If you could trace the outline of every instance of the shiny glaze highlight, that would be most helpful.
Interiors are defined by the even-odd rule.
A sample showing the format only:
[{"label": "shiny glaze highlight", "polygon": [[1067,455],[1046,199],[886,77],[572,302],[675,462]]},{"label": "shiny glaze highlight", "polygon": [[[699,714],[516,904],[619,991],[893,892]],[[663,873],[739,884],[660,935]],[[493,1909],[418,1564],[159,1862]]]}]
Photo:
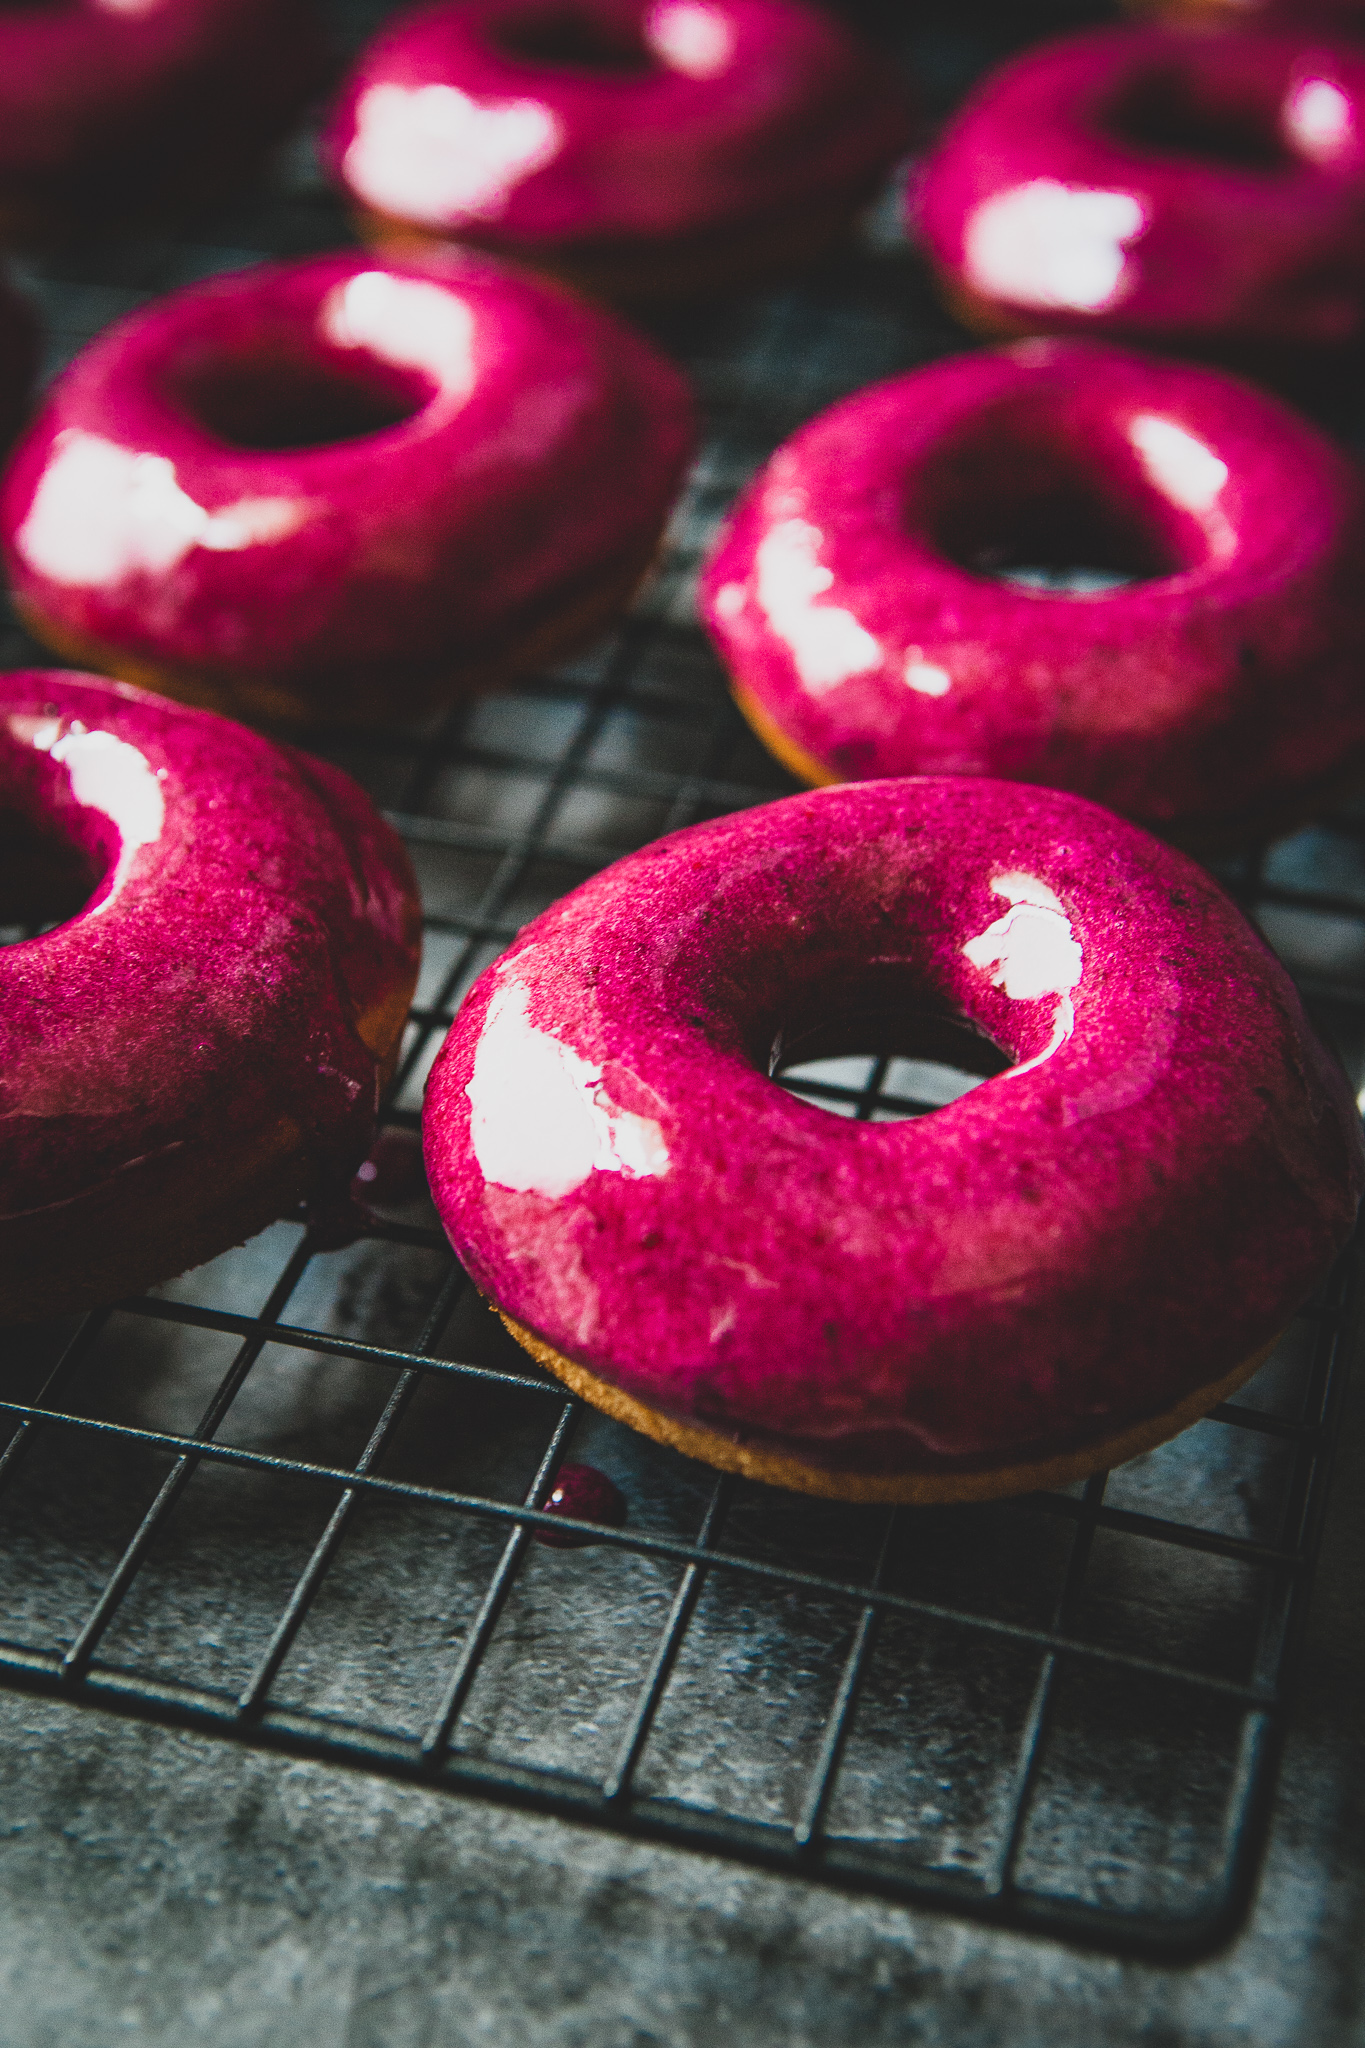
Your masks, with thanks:
[{"label": "shiny glaze highlight", "polygon": [[[1302,811],[1365,751],[1365,499],[1357,470],[1315,429],[1272,398],[1220,373],[1087,343],[1036,341],[941,362],[858,393],[799,431],[769,462],[734,511],[702,580],[706,622],[746,699],[808,761],[811,780],[950,773],[999,776],[1074,790],[1159,830],[1213,838]],[[996,580],[981,557],[1044,547],[1051,529],[1056,547],[1111,553],[1110,567],[1146,566],[1146,580],[1078,596]]]},{"label": "shiny glaze highlight", "polygon": [[[464,0],[415,10],[388,24],[366,49],[341,94],[324,145],[333,172],[357,204],[374,214],[518,254],[604,243],[670,241],[750,222],[843,192],[867,193],[909,142],[905,100],[876,56],[837,20],[800,0],[579,0],[558,9],[527,0]],[[551,19],[620,52],[615,62],[548,61],[507,44]]]},{"label": "shiny glaze highlight", "polygon": [[262,144],[282,132],[319,82],[324,68],[321,38],[310,0],[39,0],[0,8],[0,224],[23,237],[58,225],[68,217],[100,214],[136,195],[145,198],[169,181],[179,198],[186,182],[226,182]]},{"label": "shiny glaze highlight", "polygon": [[[302,1199],[323,1199],[347,1185],[372,1138],[380,1079],[391,1063],[418,964],[419,934],[416,888],[402,846],[349,777],[222,720],[98,678],[43,671],[0,675],[0,790],[5,922],[64,915],[55,929],[0,950],[0,1315],[53,1314],[103,1298],[90,1277],[115,1266],[114,1294],[182,1269],[186,1241],[204,1258]],[[279,1205],[236,1187],[269,1172],[277,1162]]]},{"label": "shiny glaze highlight", "polygon": [[[1213,349],[1340,348],[1365,329],[1365,53],[1350,43],[1266,30],[1242,35],[1116,28],[1067,37],[1033,50],[990,76],[951,122],[926,168],[912,205],[919,233],[952,298],[972,321],[1006,327],[1086,331]],[[1131,139],[1122,130],[1141,104],[1147,121],[1173,119],[1223,131],[1226,145],[1197,145],[1174,130],[1167,145]]]},{"label": "shiny glaze highlight", "polygon": [[[1288,977],[1221,890],[1193,862],[1094,806],[1058,792],[947,778],[859,784],[800,795],[674,834],[603,871],[529,925],[468,995],[428,1083],[423,1133],[433,1196],[457,1252],[481,1290],[527,1331],[649,1409],[850,1474],[969,1470],[1100,1439],[1214,1381],[1270,1339],[1324,1273],[1353,1226],[1363,1175],[1359,1121],[1342,1075],[1312,1035]],[[855,1124],[792,1097],[766,1077],[771,1045],[784,1027],[872,1005],[899,1017],[912,1043],[916,1016],[964,1016],[1017,1065],[917,1122]]]},{"label": "shiny glaze highlight", "polygon": [[[0,497],[0,525],[19,602],[56,644],[96,645],[136,664],[251,681],[289,713],[383,717],[447,700],[497,666],[512,643],[601,583],[629,585],[644,570],[692,447],[691,403],[682,375],[617,320],[540,281],[455,252],[419,265],[345,253],[240,272],[178,293],[113,326],[61,377],[13,460]],[[269,445],[271,391],[284,387],[280,433],[311,406],[324,424],[317,445]]]}]

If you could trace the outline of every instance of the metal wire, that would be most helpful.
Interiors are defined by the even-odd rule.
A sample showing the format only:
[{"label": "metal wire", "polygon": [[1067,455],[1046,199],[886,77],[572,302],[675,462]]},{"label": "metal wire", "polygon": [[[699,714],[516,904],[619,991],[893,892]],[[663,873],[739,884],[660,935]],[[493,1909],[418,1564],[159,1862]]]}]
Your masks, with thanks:
[{"label": "metal wire", "polygon": [[[1345,1377],[1365,1314],[1353,1251],[1251,1388],[1173,1446],[1080,1488],[986,1508],[893,1513],[808,1503],[707,1472],[579,1408],[480,1313],[416,1185],[335,1249],[297,1220],[149,1297],[56,1330],[11,1337],[0,1377],[0,1507],[11,1561],[0,1605],[0,1680],[93,1706],[398,1777],[1117,1951],[1191,1956],[1227,1937],[1251,1896],[1315,1558]],[[465,988],[532,913],[632,844],[789,788],[742,726],[690,611],[690,575],[731,490],[779,437],[841,392],[954,344],[902,248],[877,244],[797,291],[674,323],[661,337],[689,362],[709,411],[710,435],[653,584],[610,645],[586,660],[422,730],[313,739],[373,789],[411,845],[427,894],[428,954],[387,1121],[398,1142],[417,1125],[422,1081]],[[1226,867],[1223,878],[1277,945],[1357,1078],[1365,1049],[1365,818],[1353,813]],[[55,323],[59,358],[128,305],[185,277],[343,238],[336,213],[301,154],[281,183],[206,235],[75,255],[30,277]],[[787,1079],[812,1099],[861,1118],[926,1112],[946,1097],[874,1049]],[[625,1529],[570,1525],[544,1509],[561,1461],[583,1451],[614,1472],[631,1502]],[[592,1547],[551,1553],[534,1541],[543,1527],[579,1527]],[[11,627],[4,658],[41,659]]]}]

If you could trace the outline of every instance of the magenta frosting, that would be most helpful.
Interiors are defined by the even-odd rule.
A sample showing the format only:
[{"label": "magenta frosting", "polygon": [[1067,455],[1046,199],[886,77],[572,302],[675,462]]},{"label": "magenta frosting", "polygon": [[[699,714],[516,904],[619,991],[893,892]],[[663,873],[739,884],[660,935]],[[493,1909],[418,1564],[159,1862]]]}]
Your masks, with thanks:
[{"label": "magenta frosting", "polygon": [[[1351,1231],[1364,1175],[1359,1122],[1343,1076],[1313,1036],[1289,978],[1213,880],[1189,859],[1079,798],[1007,783],[946,778],[865,783],[806,793],[673,834],[603,871],[529,925],[468,995],[428,1083],[423,1132],[433,1196],[456,1251],[485,1295],[564,1355],[665,1414],[843,1471],[952,1471],[1063,1451],[1160,1413],[1252,1355],[1305,1299]],[[937,1113],[899,1124],[846,1122],[786,1093],[766,1076],[774,1039],[877,1008],[910,1050],[943,1017],[964,1018],[1017,1065]]]},{"label": "magenta frosting", "polygon": [[[456,694],[462,667],[495,661],[507,641],[578,598],[585,583],[642,560],[671,503],[692,446],[691,402],[683,376],[618,320],[537,279],[507,272],[491,260],[452,252],[418,265],[351,252],[239,272],[172,295],[106,330],[60,378],[14,457],[0,494],[0,532],[19,599],[60,630],[154,663],[282,681],[327,703],[368,693],[380,713],[419,682]],[[314,419],[316,445],[270,445],[273,406],[286,439]]]},{"label": "magenta frosting", "polygon": [[[860,392],[798,431],[758,474],[721,535],[703,579],[703,614],[731,671],[765,714],[833,780],[924,773],[988,774],[1074,790],[1160,829],[1225,830],[1250,813],[1285,813],[1365,746],[1365,499],[1357,469],[1320,433],[1273,398],[1220,373],[1082,342],[1040,340],[947,360]],[[1016,585],[984,573],[988,563],[1033,562],[1047,550],[1104,568],[1146,567],[1147,580],[1082,596]]]},{"label": "magenta frosting", "polygon": [[[1337,346],[1357,338],[1365,324],[1365,52],[1315,35],[1249,30],[1240,35],[1116,28],[1072,36],[1033,50],[989,76],[955,116],[928,164],[913,202],[919,232],[941,274],[998,317],[1026,324],[1215,347]],[[1189,137],[1219,131],[1226,141],[1209,149]],[[1151,139],[1164,121],[1168,139]]]},{"label": "magenta frosting", "polygon": [[[376,1018],[404,1000],[415,974],[420,940],[415,883],[403,847],[356,785],[337,770],[218,718],[97,677],[32,670],[0,676],[0,832],[6,840],[6,895],[13,886],[15,848],[45,842],[91,892],[83,908],[48,933],[0,949],[0,1262],[6,1283],[35,1228],[63,1237],[79,1293],[83,1218],[118,1189],[125,1214],[154,1213],[167,1177],[197,1167],[206,1187],[216,1185],[225,1145],[255,1131],[265,1140],[287,1121],[300,1127],[320,1198],[345,1185],[369,1146],[377,1104]],[[7,918],[28,907],[7,901]]]},{"label": "magenta frosting", "polygon": [[0,7],[0,201],[24,208],[75,205],[81,212],[102,210],[114,199],[168,177],[181,181],[192,168],[236,167],[242,155],[283,129],[320,80],[323,50],[311,0],[138,0],[131,5],[103,0],[20,0]]},{"label": "magenta frosting", "polygon": [[[440,232],[470,234],[506,251],[600,242],[665,240],[763,219],[766,215],[867,187],[909,144],[905,97],[877,56],[832,15],[798,0],[582,0],[560,7],[541,0],[463,0],[408,12],[386,26],[365,50],[342,91],[325,138],[325,154],[340,182],[363,207]],[[514,45],[539,33],[615,45],[625,62],[548,61]]]}]

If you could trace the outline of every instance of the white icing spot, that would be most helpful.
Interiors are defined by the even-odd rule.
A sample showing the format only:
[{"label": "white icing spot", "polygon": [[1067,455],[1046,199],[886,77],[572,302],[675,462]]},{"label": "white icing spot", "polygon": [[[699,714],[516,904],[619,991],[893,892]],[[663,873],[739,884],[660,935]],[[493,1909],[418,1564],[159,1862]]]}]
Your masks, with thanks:
[{"label": "white icing spot", "polygon": [[796,517],[773,525],[756,551],[757,598],[773,629],[788,645],[801,680],[812,693],[820,696],[853,676],[876,668],[882,660],[882,647],[845,608],[816,601],[833,584],[833,572],[818,560],[823,537],[818,528]]},{"label": "white icing spot", "polygon": [[490,219],[502,214],[515,187],[558,155],[563,139],[562,125],[552,110],[533,98],[483,103],[451,85],[436,82],[412,87],[378,82],[364,93],[356,106],[356,132],[343,157],[344,175],[360,197],[378,210],[437,227],[465,218]]},{"label": "white icing spot", "polygon": [[904,670],[904,680],[908,687],[918,693],[934,698],[939,698],[947,694],[953,682],[949,673],[941,667],[924,661],[921,648],[912,647],[907,652]]},{"label": "white icing spot", "polygon": [[746,601],[746,590],[744,584],[731,582],[723,585],[716,591],[713,601],[714,610],[719,617],[727,622],[732,621],[740,615],[744,609]]},{"label": "white icing spot", "polygon": [[120,855],[106,894],[92,909],[91,915],[106,910],[121,888],[139,849],[158,840],[164,827],[165,807],[159,778],[138,748],[101,729],[88,731],[76,720],[62,736],[57,721],[48,721],[32,734],[32,744],[66,768],[73,796],[80,805],[100,811],[114,823],[121,837]]},{"label": "white icing spot", "polygon": [[991,981],[1013,1000],[1035,1000],[1051,994],[1062,998],[1054,1014],[1052,1038],[1043,1051],[1007,1071],[1015,1076],[1027,1072],[1052,1056],[1073,1032],[1075,1015],[1070,992],[1081,977],[1084,955],[1058,897],[1043,881],[1026,873],[1011,872],[993,879],[992,890],[1011,904],[1009,911],[961,949],[972,964],[989,973]]},{"label": "white icing spot", "polygon": [[472,1105],[471,1136],[475,1156],[487,1181],[516,1192],[533,1192],[556,1199],[571,1193],[595,1171],[620,1173],[629,1178],[659,1177],[668,1170],[669,1156],[658,1122],[616,1107],[601,1085],[602,1070],[528,1020],[529,993],[521,984],[510,982],[498,990],[488,1008],[476,1050],[473,1075],[465,1091]]},{"label": "white icing spot", "polygon": [[171,460],[150,454],[138,454],[75,428],[59,433],[15,544],[30,568],[58,583],[75,587],[106,587],[136,572],[165,574],[197,546],[213,551],[234,551],[284,538],[302,525],[312,509],[307,501],[284,498],[247,498],[211,514],[180,489]]},{"label": "white icing spot", "polygon": [[420,369],[430,375],[447,394],[465,398],[474,386],[474,317],[466,301],[447,286],[422,280],[398,277],[379,271],[365,271],[332,289],[320,309],[318,325],[325,338],[341,348],[362,348],[399,367]]},{"label": "white icing spot", "polygon": [[667,0],[651,9],[644,26],[645,42],[672,68],[696,79],[709,79],[727,69],[733,55],[735,39],[731,24],[718,10],[697,0]]},{"label": "white icing spot", "polygon": [[970,282],[979,290],[1020,305],[1092,312],[1115,306],[1132,288],[1126,248],[1142,233],[1146,218],[1140,201],[1130,193],[1066,185],[1052,179],[1037,179],[984,200],[967,222],[964,239],[964,265]]},{"label": "white icing spot", "polygon": [[1172,421],[1157,414],[1139,414],[1129,423],[1128,436],[1137,450],[1148,478],[1170,501],[1196,514],[1208,512],[1215,504],[1229,477],[1228,466],[1196,437]]},{"label": "white icing spot", "polygon": [[1355,125],[1349,98],[1339,87],[1322,78],[1312,78],[1299,82],[1285,106],[1282,118],[1284,132],[1291,145],[1315,163],[1330,164],[1350,149],[1355,139]]}]

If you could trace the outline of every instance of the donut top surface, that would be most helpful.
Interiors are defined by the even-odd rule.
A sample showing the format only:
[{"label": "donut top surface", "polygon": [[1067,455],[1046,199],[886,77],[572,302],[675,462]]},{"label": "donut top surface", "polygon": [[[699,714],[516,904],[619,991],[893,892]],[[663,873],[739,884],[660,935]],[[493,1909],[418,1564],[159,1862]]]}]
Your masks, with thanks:
[{"label": "donut top surface", "polygon": [[1360,331],[1365,273],[1365,52],[1348,42],[1268,30],[1241,35],[1115,27],[1064,38],[1031,50],[987,78],[953,119],[927,166],[914,201],[919,232],[939,267],[979,303],[1043,326],[1109,328],[1138,335],[1337,345]]},{"label": "donut top surface", "polygon": [[278,98],[281,110],[308,90],[320,68],[320,47],[310,0],[29,0],[0,7],[0,185],[34,183],[88,172],[110,155],[159,156],[166,144],[194,143],[194,123],[204,116],[206,92],[234,101],[244,123],[267,101]]},{"label": "donut top surface", "polygon": [[0,795],[4,922],[61,918],[55,928],[0,949],[0,1223],[50,1208],[55,1232],[84,1197],[123,1170],[187,1148],[211,1175],[220,1150],[244,1130],[296,1129],[320,1192],[354,1172],[373,1128],[381,1049],[387,1054],[416,970],[420,934],[415,884],[402,846],[349,777],[221,719],[94,677],[43,671],[0,675]]},{"label": "donut top surface", "polygon": [[338,179],[365,208],[432,229],[490,231],[502,246],[664,238],[763,217],[767,212],[872,178],[908,146],[910,130],[903,95],[875,55],[842,23],[803,0],[576,0],[560,7],[531,0],[466,0],[416,10],[389,24],[366,49],[344,88],[324,146]]},{"label": "donut top surface", "polygon": [[[800,429],[759,473],[724,529],[702,581],[704,614],[734,676],[771,721],[834,780],[912,773],[990,774],[1069,788],[1162,830],[1215,831],[1250,812],[1283,805],[1365,745],[1365,611],[1365,499],[1358,470],[1325,436],[1273,398],[1221,373],[1088,342],[1040,340],[955,357],[861,391]],[[1048,585],[1048,563],[1092,572],[1080,592]]]},{"label": "donut top surface", "polygon": [[[423,1137],[433,1193],[448,1233],[482,1292],[547,1344],[653,1409],[854,1470],[950,1467],[1076,1445],[1157,1413],[1231,1369],[1279,1331],[1349,1235],[1363,1183],[1360,1125],[1342,1074],[1311,1034],[1289,978],[1210,877],[1186,858],[1078,798],[1001,783],[927,779],[854,785],[804,794],[677,833],[599,874],[528,926],[467,997],[429,1082]],[[946,1108],[908,1123],[848,1122],[786,1093],[767,1076],[776,1044],[913,1053],[950,1027],[1009,1066]],[[872,1015],[879,1038],[866,1047],[855,1033]]]},{"label": "donut top surface", "polygon": [[236,272],[169,296],[109,328],[60,377],[14,457],[0,494],[0,526],[20,599],[84,639],[203,669],[328,673],[375,662],[477,659],[508,627],[558,602],[619,556],[638,556],[641,527],[662,522],[692,445],[691,401],[683,376],[619,321],[539,281],[454,251],[420,266],[348,253]]}]

